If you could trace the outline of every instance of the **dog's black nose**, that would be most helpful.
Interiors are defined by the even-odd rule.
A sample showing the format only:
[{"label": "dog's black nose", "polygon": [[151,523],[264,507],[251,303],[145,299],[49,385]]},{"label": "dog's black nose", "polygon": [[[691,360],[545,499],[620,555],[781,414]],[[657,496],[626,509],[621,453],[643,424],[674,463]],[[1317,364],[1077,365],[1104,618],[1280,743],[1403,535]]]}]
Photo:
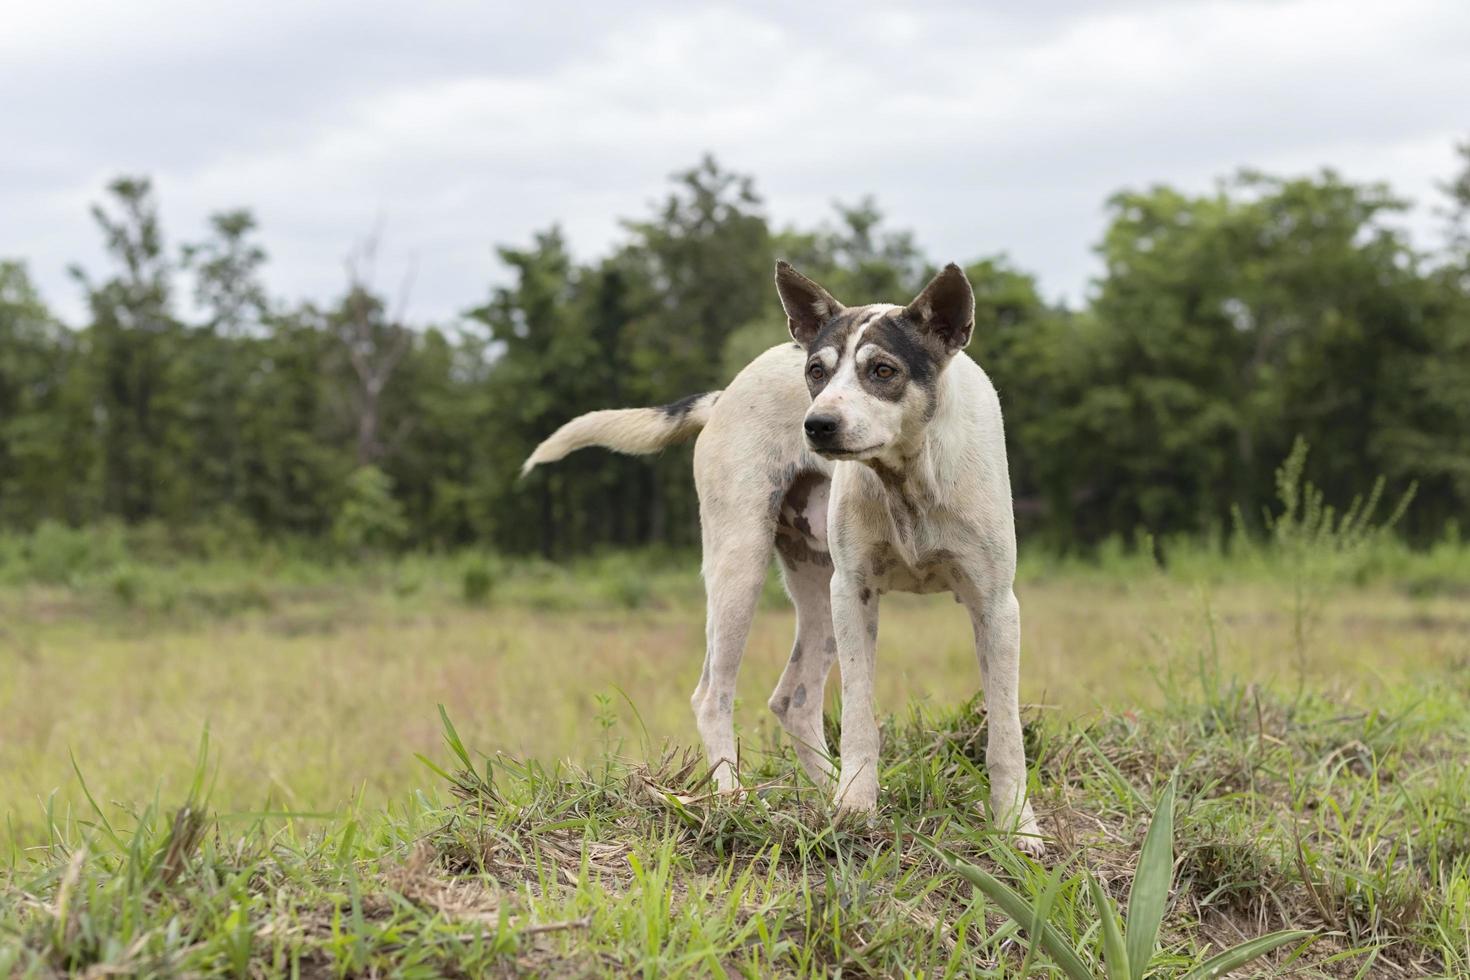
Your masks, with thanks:
[{"label": "dog's black nose", "polygon": [[839,427],[839,420],[836,416],[820,415],[806,417],[804,424],[804,428],[807,435],[812,441],[820,444],[830,442],[837,434]]}]

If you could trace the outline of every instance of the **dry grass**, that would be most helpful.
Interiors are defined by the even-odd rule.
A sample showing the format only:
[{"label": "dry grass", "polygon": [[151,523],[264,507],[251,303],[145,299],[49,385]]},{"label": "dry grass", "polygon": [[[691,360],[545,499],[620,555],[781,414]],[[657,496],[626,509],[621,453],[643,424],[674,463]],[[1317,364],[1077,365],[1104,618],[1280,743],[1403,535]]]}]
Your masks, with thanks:
[{"label": "dry grass", "polygon": [[[848,975],[1017,976],[1027,936],[914,843],[910,831],[933,836],[1037,900],[1050,872],[999,846],[984,822],[983,714],[964,704],[976,677],[966,617],[946,600],[893,597],[884,604],[879,693],[887,710],[881,821],[841,827],[778,746],[763,702],[790,645],[791,611],[774,602],[759,617],[740,690],[747,793],[712,794],[692,742],[686,697],[700,662],[702,626],[696,586],[686,574],[643,592],[618,583],[598,593],[502,581],[489,607],[465,606],[447,580],[221,586],[193,605],[120,604],[103,591],[26,588],[0,591],[0,808],[10,820],[8,866],[0,865],[0,974],[461,975]],[[1314,931],[1311,948],[1271,954],[1286,973],[1324,977],[1457,975],[1470,967],[1470,778],[1465,771],[1470,612],[1452,598],[1409,598],[1387,587],[1322,589],[1308,600],[1259,579],[1201,588],[1151,572],[1134,576],[1070,575],[1024,582],[1024,697],[1035,705],[1027,728],[1038,813],[1061,868],[1050,920],[1078,949],[1097,947],[1096,912],[1077,872],[1091,871],[1117,899],[1125,895],[1160,785],[1177,773],[1175,883],[1154,975],[1176,975],[1220,947],[1288,925]],[[446,754],[437,703],[458,723]],[[446,784],[413,758],[417,751],[454,774]],[[198,738],[208,725],[211,750],[200,764]]]},{"label": "dry grass", "polygon": [[[63,809],[81,801],[68,753],[74,753],[100,798],[130,800],[175,791],[190,777],[197,738],[207,725],[221,762],[214,800],[222,810],[336,810],[355,797],[378,804],[421,784],[423,772],[413,755],[438,746],[437,704],[445,704],[472,745],[527,758],[590,760],[605,754],[609,740],[636,754],[645,725],[653,744],[692,741],[688,701],[702,653],[702,611],[688,587],[642,611],[602,607],[541,612],[512,600],[476,609],[429,589],[407,598],[381,591],[280,590],[263,608],[225,617],[189,618],[121,610],[66,591],[31,588],[0,593],[0,812],[27,839],[39,831],[48,795]],[[1370,703],[1376,689],[1470,659],[1470,609],[1454,598],[1413,599],[1385,589],[1339,591],[1321,602],[1305,652],[1295,646],[1292,603],[1273,585],[1241,584],[1202,589],[1155,576],[1132,584],[1069,578],[1023,584],[1023,699],[1066,715],[1157,705],[1168,677],[1196,673],[1202,652],[1215,643],[1222,672],[1276,687],[1294,686],[1302,664],[1311,687],[1332,696]],[[952,706],[979,686],[967,621],[960,608],[940,597],[896,597],[884,601],[879,678],[881,705],[898,713],[911,701]],[[776,729],[763,705],[790,647],[792,612],[775,605],[759,615],[741,678],[738,720],[747,752],[770,747]]]}]

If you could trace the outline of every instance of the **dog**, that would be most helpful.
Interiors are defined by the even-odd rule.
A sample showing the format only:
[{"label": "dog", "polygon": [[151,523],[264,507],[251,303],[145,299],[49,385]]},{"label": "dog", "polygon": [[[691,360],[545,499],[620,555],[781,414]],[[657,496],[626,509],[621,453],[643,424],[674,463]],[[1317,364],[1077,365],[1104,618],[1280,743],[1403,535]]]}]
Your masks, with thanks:
[{"label": "dog", "polygon": [[[879,597],[888,591],[953,593],[972,621],[988,717],[986,756],[993,820],[1023,849],[1038,856],[1044,848],[1026,792],[1027,771],[1019,712],[1019,607],[1013,589],[1016,561],[1014,519],[1000,405],[994,387],[981,367],[963,352],[974,329],[974,294],[961,268],[950,263],[906,306],[879,304],[849,307],[784,261],[776,265],[775,282],[793,341],[761,353],[723,390],[694,395],[664,407],[596,411],[572,420],[539,445],[523,465],[523,473],[591,445],[631,454],[648,454],[695,436],[694,473],[699,499],[707,612],[705,661],[691,701],[716,786],[726,791],[737,786],[733,705],[740,662],[773,550],[796,609],[796,637],[785,669],[767,704],[794,742],[799,762],[815,784],[834,789],[839,813],[871,814],[878,800],[880,739],[873,693]],[[834,662],[841,668],[840,772],[831,763],[823,730],[824,686]]]}]

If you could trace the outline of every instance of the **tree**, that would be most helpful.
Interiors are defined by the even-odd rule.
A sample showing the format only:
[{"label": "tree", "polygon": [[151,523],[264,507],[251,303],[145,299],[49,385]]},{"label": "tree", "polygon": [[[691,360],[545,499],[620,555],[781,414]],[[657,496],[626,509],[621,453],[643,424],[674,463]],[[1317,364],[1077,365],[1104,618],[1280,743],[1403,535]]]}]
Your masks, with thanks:
[{"label": "tree", "polygon": [[412,333],[402,320],[412,278],[405,279],[397,311],[389,312],[385,301],[374,293],[370,285],[379,243],[376,235],[370,236],[347,261],[348,291],[328,320],[330,329],[339,342],[348,367],[345,402],[353,423],[358,466],[376,465],[407,435],[412,421],[400,418],[391,432],[386,431],[383,409],[386,391],[412,343]]},{"label": "tree", "polygon": [[241,486],[238,507],[263,533],[323,536],[332,526],[357,458],[351,436],[345,436],[333,400],[341,382],[327,371],[339,344],[326,327],[326,317],[309,305],[296,310],[270,313],[261,324],[260,335],[236,339],[231,354],[248,366],[239,396]]},{"label": "tree", "polygon": [[77,522],[93,515],[95,502],[89,493],[88,475],[91,465],[90,415],[81,363],[81,351],[75,337],[60,324],[45,305],[21,262],[0,260],[0,525],[25,527],[45,518]]},{"label": "tree", "polygon": [[1443,403],[1415,387],[1413,367],[1448,352],[1428,299],[1419,259],[1388,220],[1406,206],[1381,186],[1350,184],[1328,170],[1315,178],[1284,180],[1245,172],[1210,196],[1191,198],[1167,188],[1114,196],[1111,223],[1101,248],[1108,272],[1076,340],[1069,409],[1058,413],[1045,452],[1070,461],[1069,472],[1053,473],[1052,500],[1079,502],[1070,529],[1087,538],[1140,526],[1159,532],[1204,530],[1227,519],[1232,505],[1269,500],[1272,471],[1299,433],[1322,450],[1314,479],[1332,496],[1349,497],[1380,473],[1399,483],[1428,477],[1446,485],[1455,479],[1445,449],[1456,443],[1454,414],[1436,422],[1414,408]]},{"label": "tree", "polygon": [[488,377],[490,410],[499,430],[492,446],[487,449],[489,489],[497,501],[496,538],[512,548],[536,547],[549,558],[557,549],[556,492],[564,473],[540,481],[533,498],[512,483],[521,462],[539,441],[572,416],[574,407],[585,402],[581,372],[593,360],[590,336],[578,329],[572,313],[574,267],[560,230],[556,228],[536,235],[531,249],[498,248],[498,255],[514,274],[514,285],[495,288],[489,302],[468,315],[485,328],[494,366]]},{"label": "tree", "polygon": [[[25,529],[43,520],[161,522],[172,528],[242,515],[262,533],[385,546],[482,543],[559,558],[605,547],[694,544],[697,508],[686,447],[643,460],[584,452],[517,482],[519,464],[537,443],[574,415],[610,406],[663,404],[727,384],[753,357],[789,339],[771,281],[774,258],[788,258],[850,303],[907,300],[933,268],[909,233],[888,227],[872,199],[837,205],[829,221],[771,234],[753,181],[708,159],[672,177],[672,186],[603,258],[578,264],[556,227],[497,252],[508,274],[464,325],[409,326],[406,283],[392,304],[373,284],[377,237],[351,254],[344,295],[327,307],[272,302],[253,216],[241,209],[216,213],[201,239],[169,254],[148,180],[119,178],[93,213],[108,249],[105,273],[75,273],[88,298],[88,320],[72,331],[51,315],[19,262],[0,262],[0,525]],[[1075,312],[1046,304],[1033,278],[998,255],[968,263],[978,321],[969,351],[995,381],[1007,419],[1008,453],[1022,534],[1062,547],[1087,546],[1111,535],[1199,533],[1228,522],[1237,503],[1251,520],[1274,495],[1273,472],[1299,434],[1314,445],[1310,478],[1329,498],[1346,500],[1384,474],[1395,491],[1416,480],[1420,491],[1402,526],[1424,539],[1470,512],[1470,143],[1463,146],[1461,172],[1446,183],[1447,248],[1420,253],[1397,230],[1404,203],[1383,186],[1348,182],[1329,171],[1296,180],[1243,172],[1201,196],[1162,186],[1114,195],[1100,251],[1105,269],[1090,305]],[[173,291],[177,276],[189,275],[193,302],[179,315]]]},{"label": "tree", "polygon": [[91,370],[101,469],[99,476],[102,511],[132,522],[155,516],[178,520],[187,516],[191,497],[187,476],[193,452],[183,420],[185,409],[178,380],[180,329],[171,312],[171,265],[166,257],[151,183],[145,178],[122,177],[109,184],[113,210],[97,204],[91,210],[117,268],[109,278],[97,283],[78,267],[71,272],[86,291],[91,317],[88,358]]},{"label": "tree", "polygon": [[251,346],[246,341],[258,335],[270,306],[261,276],[267,253],[250,238],[257,226],[250,211],[241,209],[214,214],[209,221],[211,237],[182,247],[181,267],[194,273],[194,300],[207,319],[191,339],[188,366],[194,373],[187,385],[201,396],[194,407],[197,439],[204,448],[198,460],[203,493],[199,502],[206,509],[240,507],[245,480],[240,411],[244,389],[254,365],[240,354]]}]

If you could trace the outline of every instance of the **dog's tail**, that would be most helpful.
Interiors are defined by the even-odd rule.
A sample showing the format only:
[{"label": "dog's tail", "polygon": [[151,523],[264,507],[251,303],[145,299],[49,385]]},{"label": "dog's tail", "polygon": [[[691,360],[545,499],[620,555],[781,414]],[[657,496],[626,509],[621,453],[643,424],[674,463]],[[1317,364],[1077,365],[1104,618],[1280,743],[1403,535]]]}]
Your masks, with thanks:
[{"label": "dog's tail", "polygon": [[649,454],[693,437],[704,427],[721,392],[712,391],[686,397],[663,407],[593,411],[565,424],[538,446],[522,466],[521,475],[525,475],[538,465],[557,461],[574,451],[591,446],[598,446],[631,455]]}]

